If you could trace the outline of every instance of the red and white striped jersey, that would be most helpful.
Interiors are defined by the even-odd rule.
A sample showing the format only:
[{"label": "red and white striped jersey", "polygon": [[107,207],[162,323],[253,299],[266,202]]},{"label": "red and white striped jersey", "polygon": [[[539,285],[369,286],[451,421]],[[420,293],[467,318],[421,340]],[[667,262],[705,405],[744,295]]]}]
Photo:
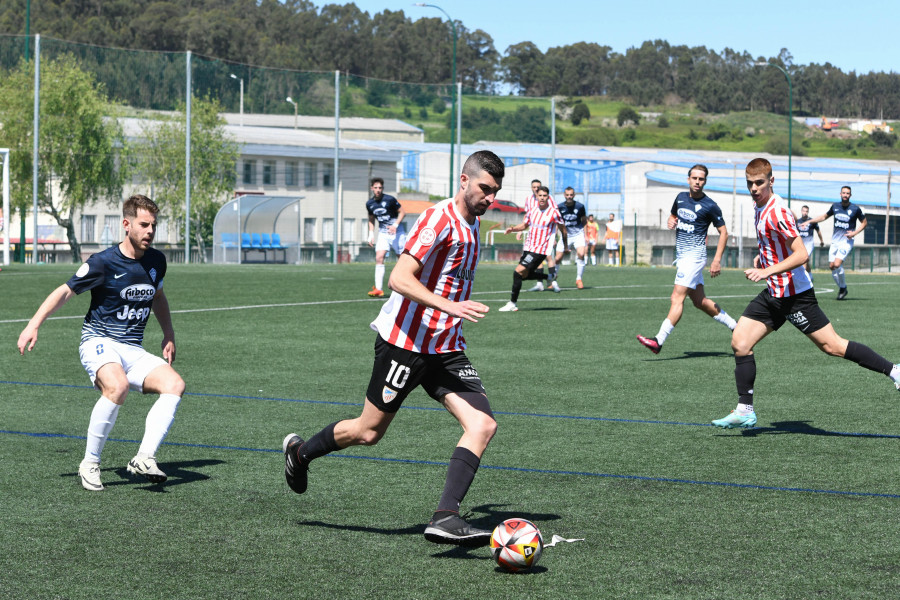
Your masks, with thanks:
[{"label": "red and white striped jersey", "polygon": [[562,217],[556,205],[550,202],[544,211],[540,210],[539,206],[536,201],[525,214],[525,222],[529,223],[528,236],[523,250],[547,256],[550,244],[554,242],[557,225],[564,224]]},{"label": "red and white striped jersey", "polygon": [[[533,193],[527,196],[524,202],[524,208],[526,212],[533,206],[537,206],[538,202],[535,194]],[[552,195],[548,197],[551,205],[556,205],[553,199]]]},{"label": "red and white striped jersey", "polygon": [[[761,269],[783,262],[792,253],[790,246],[792,239],[800,236],[793,212],[787,207],[780,196],[773,194],[764,207],[755,209],[755,223],[757,234]],[[770,294],[777,298],[792,296],[810,289],[812,285],[804,266],[801,265],[791,271],[769,276],[766,281]]]},{"label": "red and white striped jersey", "polygon": [[[415,223],[408,237],[404,251],[418,260],[423,266],[417,278],[424,286],[438,295],[456,302],[469,300],[480,252],[480,217],[471,226],[459,213],[452,198],[443,201],[426,210]],[[424,354],[438,354],[465,350],[466,345],[461,329],[462,319],[420,304],[394,292],[371,325],[385,341],[401,348]]]}]

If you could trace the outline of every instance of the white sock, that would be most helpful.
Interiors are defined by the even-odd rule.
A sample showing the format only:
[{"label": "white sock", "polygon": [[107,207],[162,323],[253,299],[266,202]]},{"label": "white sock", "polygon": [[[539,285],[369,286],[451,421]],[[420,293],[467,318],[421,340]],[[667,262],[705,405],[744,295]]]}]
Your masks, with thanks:
[{"label": "white sock", "polygon": [[148,413],[146,418],[145,433],[138,453],[148,456],[155,456],[156,452],[166,436],[175,417],[175,412],[182,397],[172,394],[161,394]]},{"label": "white sock", "polygon": [[840,288],[846,288],[845,273],[842,266],[835,270],[837,277],[837,281]]},{"label": "white sock", "polygon": [[577,276],[577,280],[581,280],[585,266],[585,260],[581,258],[576,258]]},{"label": "white sock", "polygon": [[612,257],[610,255],[608,258],[608,263],[609,265],[613,265],[614,263],[614,261]]},{"label": "white sock", "polygon": [[743,414],[751,413],[754,412],[754,407],[752,404],[748,404],[738,403],[736,411]]},{"label": "white sock", "polygon": [[374,283],[377,290],[383,290],[383,282],[385,271],[385,264],[375,264],[375,278]]},{"label": "white sock", "polygon": [[900,384],[900,364],[895,364],[892,369],[890,373],[890,377],[895,383]]},{"label": "white sock", "polygon": [[596,266],[596,257],[595,255],[591,255],[591,258],[590,256],[592,266]]},{"label": "white sock", "polygon": [[724,310],[720,309],[719,314],[713,317],[715,321],[719,322],[727,326],[730,330],[734,330],[736,326],[736,321],[727,314]]},{"label": "white sock", "polygon": [[102,451],[108,436],[116,420],[120,405],[116,404],[102,395],[95,404],[91,414],[87,435],[87,442],[84,460],[88,462],[95,462],[99,464]]},{"label": "white sock", "polygon": [[674,326],[667,317],[663,322],[658,333],[657,332],[656,338],[657,342],[662,345],[668,336],[673,330]]},{"label": "white sock", "polygon": [[620,262],[619,256],[617,254],[615,257],[615,265],[618,266],[619,266]]}]

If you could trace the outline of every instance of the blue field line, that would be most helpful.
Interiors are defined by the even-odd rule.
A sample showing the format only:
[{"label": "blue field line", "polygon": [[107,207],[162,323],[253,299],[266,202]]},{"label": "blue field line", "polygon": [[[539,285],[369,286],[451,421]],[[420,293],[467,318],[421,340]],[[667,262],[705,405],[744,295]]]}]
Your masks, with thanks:
[{"label": "blue field line", "polygon": [[[734,483],[674,478],[576,471],[497,466],[481,464],[481,469],[552,475],[577,476],[691,485],[710,486],[780,492],[792,492],[849,496],[900,499],[900,494],[850,491]],[[448,467],[449,462],[348,455],[344,454],[330,454],[326,458],[376,461],[380,462]],[[283,454],[281,449],[259,448],[175,442],[162,442],[167,446],[185,447],[220,450]],[[64,434],[25,432],[5,430],[0,430],[0,434],[21,435],[32,437],[86,440],[86,437]],[[107,441],[137,444],[141,443],[137,440],[111,438]]]},{"label": "blue field line", "polygon": [[[492,411],[496,415],[543,418],[620,423],[625,423],[698,427],[715,427],[710,423],[702,423],[639,419],[615,418],[603,417],[503,411]],[[185,396],[254,400],[267,401],[301,403],[321,405],[350,406],[362,406],[362,402],[319,401],[315,400],[225,394],[202,393],[185,393]],[[900,439],[900,434],[884,434],[853,432],[842,432],[822,430],[822,435],[830,435],[852,437]],[[66,384],[41,383],[0,380],[0,384],[56,387],[93,390],[90,386]],[[409,406],[402,406],[400,410],[445,411],[443,407]],[[763,429],[759,427],[752,429]]]}]

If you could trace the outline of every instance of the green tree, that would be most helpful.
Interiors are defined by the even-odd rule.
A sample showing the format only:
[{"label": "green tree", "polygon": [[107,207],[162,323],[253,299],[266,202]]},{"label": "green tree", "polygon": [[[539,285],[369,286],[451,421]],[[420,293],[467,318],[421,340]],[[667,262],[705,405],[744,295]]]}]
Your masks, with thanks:
[{"label": "green tree", "polygon": [[638,125],[640,120],[640,116],[631,106],[625,106],[620,109],[617,116],[617,122],[620,127],[630,122]]},{"label": "green tree", "polygon": [[577,102],[573,108],[571,119],[573,125],[577,126],[584,120],[589,120],[591,116],[588,106],[582,102]]},{"label": "green tree", "polygon": [[[86,205],[102,200],[116,202],[120,201],[125,172],[117,166],[117,157],[125,147],[124,135],[116,119],[106,119],[116,114],[116,108],[108,102],[103,86],[96,83],[91,74],[81,70],[73,57],[67,55],[41,63],[41,79],[38,172],[38,210],[53,217],[60,227],[65,229],[72,253],[73,262],[81,262],[81,248],[77,237],[73,216]],[[32,149],[34,81],[34,62],[22,63],[0,80],[0,146],[10,147],[11,193],[15,205],[22,215],[32,201]]]},{"label": "green tree", "polygon": [[[211,243],[214,217],[234,187],[239,147],[226,133],[224,120],[219,116],[220,108],[217,100],[193,98],[191,109],[191,198],[190,231],[204,263],[206,245]],[[155,200],[163,214],[168,216],[175,222],[183,222],[185,217],[185,148],[186,134],[184,106],[180,106],[178,115],[168,120],[151,122],[145,126],[142,141],[134,153],[136,169],[146,177],[154,189]]]}]

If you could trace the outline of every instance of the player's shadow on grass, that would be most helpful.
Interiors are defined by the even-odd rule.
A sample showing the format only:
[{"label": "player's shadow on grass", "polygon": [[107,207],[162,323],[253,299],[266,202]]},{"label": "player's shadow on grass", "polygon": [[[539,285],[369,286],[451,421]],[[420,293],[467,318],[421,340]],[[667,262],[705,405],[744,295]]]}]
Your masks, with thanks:
[{"label": "player's shadow on grass", "polygon": [[[206,467],[225,463],[217,459],[206,459],[201,460],[162,463],[160,467],[167,473],[167,481],[162,483],[154,484],[141,477],[128,473],[126,467],[119,467],[107,469],[101,469],[101,476],[104,488],[125,485],[132,485],[144,490],[160,493],[165,493],[169,487],[210,479],[210,476],[195,470]],[[63,477],[78,477],[77,472],[60,474]],[[119,478],[118,480],[108,481],[110,473],[115,473]]]},{"label": "player's shadow on grass", "polygon": [[754,437],[758,435],[779,434],[796,434],[837,437],[874,438],[900,438],[900,435],[880,434],[872,434],[848,432],[838,432],[825,430],[812,426],[809,421],[784,421],[780,422],[773,422],[769,427],[756,427],[741,431],[742,435],[748,437]]},{"label": "player's shadow on grass", "polygon": [[726,357],[731,358],[734,356],[733,352],[714,352],[690,351],[688,352],[684,352],[682,355],[663,358],[647,358],[644,360],[661,361],[678,360],[702,358],[720,357]]},{"label": "player's shadow on grass", "polygon": [[565,311],[570,309],[566,307],[538,307],[536,308],[531,308],[526,310],[537,312],[540,311]]}]

